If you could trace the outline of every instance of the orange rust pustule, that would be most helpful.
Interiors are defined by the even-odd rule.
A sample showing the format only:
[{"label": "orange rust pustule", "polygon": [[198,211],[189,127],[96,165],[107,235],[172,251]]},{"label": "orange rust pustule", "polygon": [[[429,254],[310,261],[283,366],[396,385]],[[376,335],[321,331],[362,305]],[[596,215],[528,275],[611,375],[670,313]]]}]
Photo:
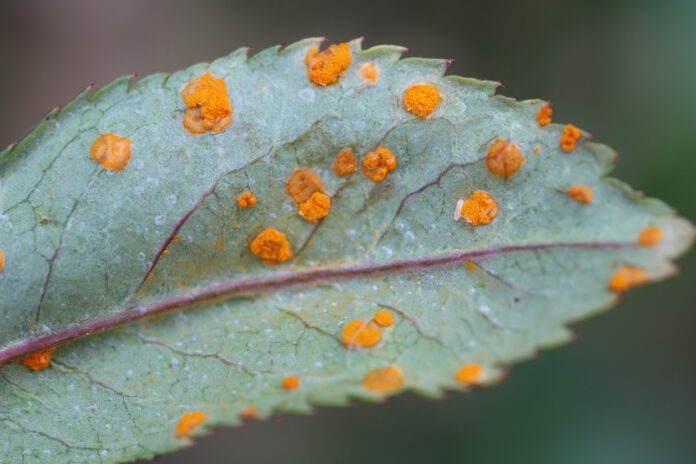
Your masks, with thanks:
[{"label": "orange rust pustule", "polygon": [[354,320],[347,323],[344,327],[342,334],[342,341],[348,348],[371,347],[377,344],[381,339],[381,333],[378,325],[371,321]]},{"label": "orange rust pustule", "polygon": [[359,69],[359,73],[362,80],[367,83],[371,84],[375,84],[379,77],[379,70],[375,64],[371,63],[364,63]]},{"label": "orange rust pustule", "polygon": [[51,348],[44,350],[33,353],[27,356],[22,359],[22,363],[34,371],[38,371],[42,370],[46,368],[50,365],[52,353],[55,351],[55,348]]},{"label": "orange rust pustule", "polygon": [[624,292],[632,288],[648,283],[649,280],[647,275],[643,269],[637,266],[624,266],[615,272],[611,277],[608,284],[610,290],[617,293]]},{"label": "orange rust pustule", "polygon": [[576,142],[580,139],[581,135],[580,130],[571,124],[570,124],[565,127],[562,135],[560,139],[560,145],[563,151],[570,152],[574,150],[576,146]]},{"label": "orange rust pustule", "polygon": [[387,174],[394,170],[398,164],[395,156],[389,149],[382,147],[378,147],[378,148],[368,153],[362,163],[362,171],[364,176],[375,182],[380,182],[384,180]]},{"label": "orange rust pustule", "polygon": [[459,382],[465,385],[471,385],[477,383],[482,378],[483,369],[481,365],[476,363],[472,363],[470,364],[466,364],[462,366],[456,371],[455,375],[455,379]]},{"label": "orange rust pustule", "polygon": [[245,191],[237,197],[237,203],[240,208],[245,209],[249,209],[254,207],[256,203],[256,197],[250,191]]},{"label": "orange rust pustule", "polygon": [[432,114],[441,101],[441,96],[439,90],[434,86],[430,84],[414,84],[407,88],[403,96],[403,101],[405,109],[418,117],[425,118]]},{"label": "orange rust pustule", "polygon": [[351,64],[352,58],[350,48],[348,43],[340,43],[329,46],[326,50],[321,51],[316,47],[311,47],[305,57],[305,61],[307,74],[310,81],[317,85],[325,86],[338,82],[340,77]]},{"label": "orange rust pustule", "polygon": [[525,157],[522,153],[518,145],[501,139],[496,139],[491,145],[488,150],[485,162],[487,169],[493,174],[500,178],[507,179],[515,175],[525,162]]},{"label": "orange rust pustule", "polygon": [[648,248],[656,245],[662,240],[663,236],[662,230],[654,226],[650,226],[640,231],[637,239],[637,243],[639,246]]},{"label": "orange rust pustule", "polygon": [[4,269],[5,265],[5,253],[2,251],[0,251],[0,271],[2,271]]},{"label": "orange rust pustule", "polygon": [[185,412],[181,417],[175,428],[175,435],[179,437],[188,437],[193,431],[204,423],[207,418],[207,414],[201,411],[193,411],[189,412]]},{"label": "orange rust pustule", "polygon": [[287,390],[291,390],[299,388],[301,384],[299,377],[295,376],[287,376],[289,377],[285,377],[282,381],[282,384],[283,388]]},{"label": "orange rust pustule", "polygon": [[463,202],[461,209],[461,216],[473,226],[487,225],[497,216],[499,209],[496,201],[492,198],[490,194],[484,191],[475,191],[470,197]]},{"label": "orange rust pustule", "polygon": [[284,233],[272,228],[268,228],[260,233],[250,244],[250,251],[256,256],[262,260],[267,264],[272,265],[281,263],[293,257],[292,252],[290,248],[290,244]]},{"label": "orange rust pustule", "polygon": [[99,135],[95,140],[91,146],[90,153],[93,159],[98,162],[103,168],[121,172],[127,165],[131,157],[132,152],[131,141],[127,138],[121,137],[117,135],[108,133]]},{"label": "orange rust pustule", "polygon": [[337,176],[342,177],[348,176],[357,170],[357,160],[352,150],[346,148],[341,150],[336,157],[332,165],[332,169]]},{"label": "orange rust pustule", "polygon": [[185,86],[181,93],[182,98],[187,107],[184,114],[183,126],[193,134],[201,134],[208,131],[220,132],[232,124],[233,108],[227,90],[225,80],[213,77],[210,73],[206,73]]},{"label": "orange rust pustule", "polygon": [[382,327],[390,327],[394,322],[394,315],[389,311],[385,310],[381,310],[376,313],[373,319],[375,323]]},{"label": "orange rust pustule", "polygon": [[392,365],[385,367],[371,370],[363,377],[363,385],[365,389],[376,393],[387,394],[403,388],[405,381],[403,371],[398,366]]},{"label": "orange rust pustule", "polygon": [[567,196],[578,202],[582,204],[590,204],[593,196],[593,191],[588,187],[580,185],[575,185],[568,188],[566,192]]},{"label": "orange rust pustule", "polygon": [[316,223],[321,219],[327,216],[331,207],[331,198],[326,194],[319,192],[314,192],[307,201],[299,205],[299,213],[303,218],[312,223]]},{"label": "orange rust pustule", "polygon": [[541,108],[537,115],[538,123],[542,126],[546,126],[552,122],[552,107],[548,104]]},{"label": "orange rust pustule", "polygon": [[322,181],[317,175],[307,168],[298,168],[293,173],[288,180],[286,184],[286,190],[296,204],[300,204],[305,202],[316,192],[322,191],[323,187]]},{"label": "orange rust pustule", "polygon": [[257,418],[258,414],[256,409],[254,406],[248,405],[243,408],[240,413],[240,417],[244,419],[253,419]]}]

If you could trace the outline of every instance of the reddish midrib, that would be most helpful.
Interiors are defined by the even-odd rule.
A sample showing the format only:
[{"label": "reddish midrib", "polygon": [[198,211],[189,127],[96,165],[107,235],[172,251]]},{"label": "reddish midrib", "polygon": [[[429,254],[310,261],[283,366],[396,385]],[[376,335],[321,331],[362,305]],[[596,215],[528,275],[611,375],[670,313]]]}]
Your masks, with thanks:
[{"label": "reddish midrib", "polygon": [[432,256],[373,263],[367,263],[343,266],[321,267],[236,280],[223,281],[155,302],[132,307],[121,312],[83,323],[76,324],[43,336],[26,340],[0,350],[0,366],[6,365],[31,353],[66,343],[79,338],[120,326],[128,322],[169,311],[229,298],[281,290],[301,285],[309,285],[356,278],[385,273],[396,273],[420,270],[459,264],[466,260],[478,260],[511,253],[566,248],[599,249],[614,249],[635,244],[624,242],[586,242],[564,243],[543,243],[497,247]]}]

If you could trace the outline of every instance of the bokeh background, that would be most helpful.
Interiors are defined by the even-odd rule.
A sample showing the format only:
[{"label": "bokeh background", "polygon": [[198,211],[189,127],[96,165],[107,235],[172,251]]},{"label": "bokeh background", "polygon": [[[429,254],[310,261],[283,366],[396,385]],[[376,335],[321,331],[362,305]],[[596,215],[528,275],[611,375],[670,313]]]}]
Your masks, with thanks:
[{"label": "bokeh background", "polygon": [[[0,147],[17,140],[52,107],[64,104],[90,83],[101,86],[121,75],[176,70],[197,62],[211,60],[247,45],[256,50],[310,36],[326,36],[332,43],[365,35],[365,47],[388,42],[408,46],[410,56],[456,58],[450,73],[504,82],[503,94],[518,98],[542,97],[554,103],[554,121],[575,123],[622,153],[615,175],[651,196],[662,198],[694,222],[696,215],[696,0],[623,0],[453,1],[435,0],[255,1],[247,2],[156,0],[0,1]],[[453,393],[443,400],[433,401],[406,394],[383,405],[357,404],[346,409],[321,408],[310,417],[290,416],[218,431],[197,446],[159,459],[159,463],[401,463],[477,463],[592,464],[696,463],[696,252],[681,260],[682,274],[673,280],[632,291],[617,309],[574,326],[578,340],[566,347],[541,353],[535,361],[516,365],[500,386],[467,394]]]}]

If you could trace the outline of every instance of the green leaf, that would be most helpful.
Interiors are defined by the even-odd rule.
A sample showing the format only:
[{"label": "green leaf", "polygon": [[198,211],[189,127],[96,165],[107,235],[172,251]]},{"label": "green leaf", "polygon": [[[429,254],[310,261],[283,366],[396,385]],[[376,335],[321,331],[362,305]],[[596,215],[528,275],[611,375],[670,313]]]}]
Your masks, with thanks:
[{"label": "green leaf", "polygon": [[[307,412],[316,404],[341,405],[353,399],[376,400],[406,389],[437,397],[446,389],[468,389],[454,375],[462,366],[481,365],[482,373],[470,372],[471,384],[487,384],[500,378],[504,366],[569,339],[566,324],[613,305],[619,295],[607,288],[612,275],[625,266],[642,269],[651,281],[674,274],[673,260],[693,242],[693,227],[660,201],[642,198],[623,184],[605,177],[616,157],[609,148],[589,141],[585,132],[571,153],[559,148],[564,125],[540,126],[536,117],[545,101],[517,101],[494,95],[496,84],[444,75],[445,60],[399,59],[403,48],[386,45],[362,51],[358,40],[350,43],[353,61],[337,83],[319,87],[308,80],[304,55],[321,41],[310,39],[248,57],[245,48],[210,64],[201,64],[171,75],[153,75],[136,82],[122,78],[92,95],[88,89],[62,110],[52,112],[22,141],[0,154],[0,247],[6,258],[0,277],[0,363],[7,364],[39,350],[58,345],[50,367],[37,373],[17,362],[0,369],[0,462],[115,462],[155,456],[187,445],[191,439],[174,435],[177,422],[187,411],[203,411],[208,417],[193,437],[214,426],[238,424],[244,407],[253,406],[259,419],[280,412]],[[192,134],[182,127],[184,85],[207,72],[225,81],[234,110],[232,124],[218,133]],[[304,219],[286,189],[286,180],[300,166],[316,172],[333,203],[327,218],[315,224]],[[123,172],[104,169],[90,157],[90,146],[104,132],[131,139],[133,155]],[[488,192],[500,209],[489,225],[474,226],[453,218],[456,204],[478,190]],[[516,144],[526,158],[518,173],[504,180],[488,171],[484,158],[497,138]],[[267,227],[287,235],[294,258],[271,266],[250,253],[250,242]],[[373,347],[347,347],[342,334],[349,321],[370,321],[383,309],[395,316],[391,327],[370,325],[381,337]],[[402,95],[411,84],[435,85],[442,97],[433,114],[423,119],[406,110]],[[363,176],[360,163],[368,152],[380,146],[393,151],[398,166],[380,183]],[[358,156],[358,172],[339,178],[331,169],[337,153],[348,147]],[[636,237],[647,227],[659,227],[663,239],[653,247],[638,246]],[[565,192],[572,185],[588,186],[594,195],[589,205],[573,200]],[[364,384],[367,373],[390,366],[393,380]],[[374,63],[380,74],[375,84],[363,80],[359,71],[363,63]],[[246,190],[255,193],[257,205],[247,210],[237,206],[236,197]],[[299,388],[283,389],[283,378],[298,376]]]}]

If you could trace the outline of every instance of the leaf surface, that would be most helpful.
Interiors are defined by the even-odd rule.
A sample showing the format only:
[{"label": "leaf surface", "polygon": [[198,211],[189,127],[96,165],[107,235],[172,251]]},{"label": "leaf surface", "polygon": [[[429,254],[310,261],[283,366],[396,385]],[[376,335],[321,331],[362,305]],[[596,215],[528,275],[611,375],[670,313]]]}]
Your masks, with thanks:
[{"label": "leaf surface", "polygon": [[[674,273],[672,261],[693,242],[693,227],[660,201],[642,198],[620,182],[605,177],[616,155],[583,133],[575,149],[567,153],[560,148],[564,125],[540,125],[536,116],[546,103],[538,100],[518,102],[495,94],[495,84],[445,75],[445,60],[400,59],[401,47],[383,46],[362,50],[359,41],[350,42],[352,62],[337,83],[321,87],[309,81],[304,58],[318,38],[248,56],[245,48],[217,61],[168,75],[153,75],[136,82],[122,78],[92,95],[87,90],[63,109],[51,113],[24,140],[0,154],[0,247],[6,258],[0,277],[0,363],[7,364],[36,351],[58,345],[50,368],[34,373],[18,362],[0,369],[1,462],[114,462],[146,458],[185,446],[190,439],[175,435],[175,426],[186,411],[203,411],[207,417],[194,436],[213,426],[237,424],[252,406],[260,419],[278,412],[306,412],[317,404],[341,405],[353,398],[375,401],[408,388],[430,396],[498,380],[504,366],[569,339],[566,324],[613,305],[619,296],[607,286],[614,273],[627,266],[640,269],[653,281]],[[233,123],[221,132],[193,135],[183,127],[182,88],[206,72],[225,81],[233,107]],[[314,224],[302,218],[285,184],[298,167],[316,172],[333,204],[327,217]],[[96,137],[109,132],[130,139],[133,154],[124,171],[104,170],[89,154]],[[267,265],[250,251],[250,242],[268,227],[285,233],[294,257],[278,265]],[[498,215],[487,225],[474,226],[452,217],[458,202],[477,191],[486,191],[497,203]],[[485,162],[489,147],[499,138],[516,144],[526,159],[517,173],[505,179],[492,174]],[[407,111],[402,95],[413,84],[433,85],[443,98],[425,119]],[[378,146],[390,149],[398,164],[380,183],[361,174],[361,161]],[[350,321],[361,321],[380,336],[374,345],[356,347],[344,338]],[[335,158],[346,147],[359,159],[357,172],[341,178],[331,169]],[[654,247],[638,246],[638,235],[648,227],[658,227],[663,237]],[[565,193],[574,184],[592,189],[591,203],[579,203]],[[258,199],[254,208],[240,209],[235,199],[248,190]],[[364,63],[374,64],[379,74],[374,84],[360,75]],[[395,319],[387,328],[370,321],[385,310]],[[284,388],[284,378],[298,376],[299,388]],[[463,366],[480,366],[480,372],[460,373]]]}]

